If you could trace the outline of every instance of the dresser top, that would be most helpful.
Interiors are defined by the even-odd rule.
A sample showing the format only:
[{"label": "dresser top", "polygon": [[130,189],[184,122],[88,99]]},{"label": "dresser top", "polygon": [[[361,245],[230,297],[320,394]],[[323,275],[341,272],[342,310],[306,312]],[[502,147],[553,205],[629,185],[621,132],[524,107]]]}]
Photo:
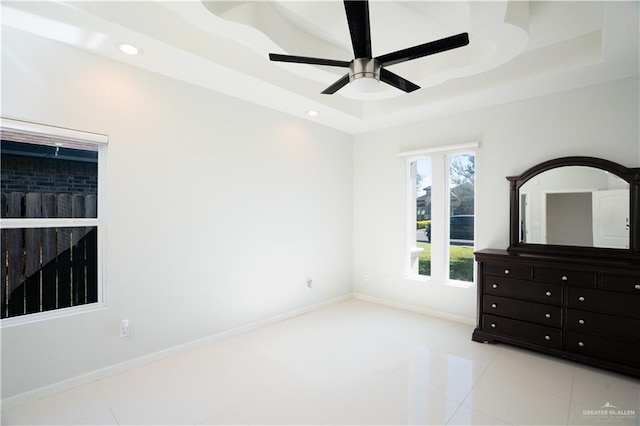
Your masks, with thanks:
[{"label": "dresser top", "polygon": [[629,272],[640,273],[640,258],[636,259],[631,259],[617,258],[613,256],[609,257],[573,256],[538,254],[512,252],[502,249],[482,249],[474,253],[477,261],[494,261],[502,263],[539,264],[540,266],[559,267],[570,265],[579,265],[588,270],[596,270],[605,269],[612,272]]}]

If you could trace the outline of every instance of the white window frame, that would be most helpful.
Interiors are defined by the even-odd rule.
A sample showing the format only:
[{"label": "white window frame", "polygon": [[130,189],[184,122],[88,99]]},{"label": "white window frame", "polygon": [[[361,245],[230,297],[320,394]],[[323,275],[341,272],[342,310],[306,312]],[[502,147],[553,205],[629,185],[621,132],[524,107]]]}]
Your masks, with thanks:
[{"label": "white window frame", "polygon": [[[451,157],[461,154],[471,154],[475,156],[480,145],[477,141],[467,143],[401,152],[396,155],[404,160],[405,178],[405,263],[403,276],[407,279],[424,282],[433,281],[459,287],[470,287],[475,285],[476,279],[476,271],[474,266],[474,278],[472,282],[449,279],[449,221],[445,219],[449,216],[450,198],[447,191],[449,187],[449,161]],[[419,159],[431,159],[432,180],[431,193],[431,220],[447,224],[443,227],[431,227],[431,276],[419,275],[416,267],[417,257],[422,250],[416,246],[416,196],[415,191],[413,163]]]},{"label": "white window frame", "polygon": [[100,310],[106,307],[105,277],[106,193],[106,169],[108,136],[100,134],[46,125],[8,118],[0,117],[0,128],[7,131],[20,133],[24,135],[34,135],[42,137],[60,139],[59,146],[73,148],[78,148],[82,146],[89,146],[98,152],[97,218],[57,218],[49,219],[27,218],[0,218],[0,229],[67,227],[97,227],[97,284],[98,302],[11,317],[0,320],[0,328],[4,328],[28,324],[41,321]]}]

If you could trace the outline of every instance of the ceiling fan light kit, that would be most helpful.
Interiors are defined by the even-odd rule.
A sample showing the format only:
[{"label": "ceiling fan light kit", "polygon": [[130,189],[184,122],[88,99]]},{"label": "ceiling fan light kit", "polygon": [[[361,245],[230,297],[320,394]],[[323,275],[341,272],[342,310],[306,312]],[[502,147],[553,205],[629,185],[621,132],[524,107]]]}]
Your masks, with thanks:
[{"label": "ceiling fan light kit", "polygon": [[372,57],[368,0],[344,0],[344,4],[355,58],[349,62],[338,60],[278,54],[271,53],[269,56],[271,61],[298,63],[349,68],[349,72],[322,92],[324,94],[332,94],[351,82],[359,91],[372,91],[377,87],[377,83],[381,81],[408,93],[420,88],[419,86],[389,71],[384,67],[469,45],[468,33],[463,33],[383,55],[375,58]]},{"label": "ceiling fan light kit", "polygon": [[380,78],[381,64],[375,59],[358,58],[352,61],[349,68],[349,83],[351,83],[356,90],[363,92],[371,92],[377,89]]}]

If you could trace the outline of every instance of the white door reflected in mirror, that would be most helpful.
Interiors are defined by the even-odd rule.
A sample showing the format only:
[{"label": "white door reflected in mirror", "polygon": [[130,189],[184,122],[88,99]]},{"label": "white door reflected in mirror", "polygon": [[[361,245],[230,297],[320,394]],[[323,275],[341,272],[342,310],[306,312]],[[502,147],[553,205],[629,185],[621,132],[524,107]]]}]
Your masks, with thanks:
[{"label": "white door reflected in mirror", "polygon": [[592,195],[593,221],[593,242],[595,247],[620,248],[629,248],[629,192],[626,190],[617,190],[595,191]]}]

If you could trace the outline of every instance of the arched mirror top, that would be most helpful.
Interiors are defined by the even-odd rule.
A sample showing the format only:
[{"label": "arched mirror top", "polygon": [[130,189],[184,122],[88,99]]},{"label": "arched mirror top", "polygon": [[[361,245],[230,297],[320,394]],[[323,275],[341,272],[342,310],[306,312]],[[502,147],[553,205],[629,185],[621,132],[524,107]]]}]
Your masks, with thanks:
[{"label": "arched mirror top", "polygon": [[546,171],[562,167],[573,166],[591,167],[612,173],[629,183],[640,180],[640,168],[628,168],[617,163],[607,160],[594,157],[577,156],[552,159],[538,164],[528,169],[520,175],[506,177],[511,183],[517,187],[522,185],[532,178]]},{"label": "arched mirror top", "polygon": [[510,251],[538,253],[628,257],[640,256],[640,222],[639,218],[640,192],[640,168],[629,168],[607,160],[591,157],[564,157],[543,162],[530,168],[520,175],[507,177],[511,184],[510,217]]}]

